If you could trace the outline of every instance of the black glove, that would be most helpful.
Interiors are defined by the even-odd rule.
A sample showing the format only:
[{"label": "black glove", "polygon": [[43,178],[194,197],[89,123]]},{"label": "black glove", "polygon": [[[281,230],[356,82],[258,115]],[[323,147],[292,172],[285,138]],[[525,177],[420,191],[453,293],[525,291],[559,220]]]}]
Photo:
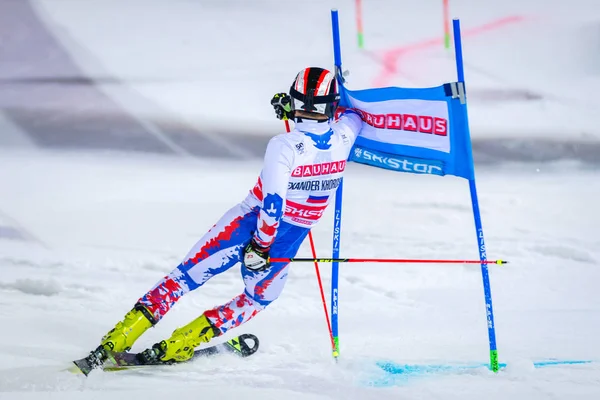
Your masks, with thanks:
[{"label": "black glove", "polygon": [[278,93],[272,98],[271,103],[275,110],[277,118],[281,120],[294,119],[294,113],[291,107],[291,99],[289,95],[285,93]]},{"label": "black glove", "polygon": [[246,247],[243,252],[243,263],[246,268],[252,271],[258,272],[266,269],[270,266],[269,253],[269,248],[264,248],[257,244],[253,238],[250,243]]}]

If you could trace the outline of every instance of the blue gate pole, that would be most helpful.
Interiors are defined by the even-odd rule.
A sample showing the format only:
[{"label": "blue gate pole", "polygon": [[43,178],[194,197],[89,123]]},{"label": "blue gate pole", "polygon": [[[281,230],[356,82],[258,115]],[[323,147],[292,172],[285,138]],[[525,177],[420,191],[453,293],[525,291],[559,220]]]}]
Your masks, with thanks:
[{"label": "blue gate pole", "polygon": [[[339,264],[335,261],[332,265],[331,292],[331,314],[332,334],[334,342],[333,356],[336,361],[339,356],[339,339],[338,320],[339,298],[338,286]],[[332,255],[333,258],[339,258],[340,250],[341,228],[343,189],[343,179],[336,191],[335,202]],[[335,73],[340,89],[343,82],[341,64],[341,50],[339,32],[338,10],[332,8],[331,12],[332,30],[334,54]]]},{"label": "blue gate pole", "polygon": [[468,120],[462,50],[462,44],[460,30],[460,21],[457,19],[453,19],[453,26],[455,49],[457,72],[459,84],[459,95],[461,90],[465,100],[463,106],[465,127],[469,145],[467,151],[472,172],[469,181],[469,185],[478,244],[480,259],[482,261],[481,268],[486,308],[490,355],[490,367],[492,371],[497,372],[499,368],[498,359],[498,353],[496,345],[496,337],[492,301],[491,289],[490,285],[488,265],[482,262],[487,260],[486,250],[478,200],[477,192],[474,173],[474,165]]}]

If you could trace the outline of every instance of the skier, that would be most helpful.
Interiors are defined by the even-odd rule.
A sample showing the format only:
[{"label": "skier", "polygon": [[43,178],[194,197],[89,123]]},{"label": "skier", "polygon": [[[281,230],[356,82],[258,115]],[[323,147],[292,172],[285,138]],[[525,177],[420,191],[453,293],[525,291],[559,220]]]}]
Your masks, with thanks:
[{"label": "skier", "polygon": [[90,356],[98,367],[107,357],[107,350],[118,352],[128,351],[139,337],[149,328],[158,323],[183,295],[204,285],[212,276],[225,272],[240,262],[245,290],[227,303],[206,311],[199,317],[173,332],[171,337],[156,344],[139,355],[145,363],[158,360],[180,362],[191,358],[196,347],[250,320],[279,296],[287,279],[289,263],[270,262],[270,258],[293,258],[310,229],[322,216],[342,178],[351,148],[362,126],[361,116],[350,110],[344,111],[335,122],[334,117],[339,101],[338,85],[333,73],[322,68],[310,67],[299,72],[291,86],[289,95],[282,93],[275,95],[271,102],[279,119],[289,118],[295,121],[295,129],[290,133],[277,135],[269,141],[264,158],[264,164],[257,182],[244,200],[229,210],[195,245],[180,264],[138,300],[133,309],[102,338],[101,344]]}]

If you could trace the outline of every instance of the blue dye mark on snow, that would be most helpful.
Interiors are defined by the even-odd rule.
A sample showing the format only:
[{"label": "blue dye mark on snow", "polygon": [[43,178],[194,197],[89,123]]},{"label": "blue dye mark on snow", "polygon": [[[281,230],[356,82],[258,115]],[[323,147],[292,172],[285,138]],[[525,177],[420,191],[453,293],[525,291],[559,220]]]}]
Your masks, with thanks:
[{"label": "blue dye mark on snow", "polygon": [[[370,386],[382,387],[406,384],[410,380],[414,378],[422,378],[438,374],[440,375],[469,373],[479,369],[483,371],[489,371],[489,364],[485,363],[463,364],[401,364],[385,361],[380,361],[375,364],[387,374],[366,384]],[[591,360],[544,360],[533,362],[534,368],[542,368],[556,366],[562,366],[588,364],[595,362]],[[506,363],[499,363],[501,371],[507,367]]]},{"label": "blue dye mark on snow", "polygon": [[564,365],[590,364],[594,362],[591,360],[545,360],[547,361],[543,361],[535,362],[533,363],[535,368],[541,368],[549,366]]}]

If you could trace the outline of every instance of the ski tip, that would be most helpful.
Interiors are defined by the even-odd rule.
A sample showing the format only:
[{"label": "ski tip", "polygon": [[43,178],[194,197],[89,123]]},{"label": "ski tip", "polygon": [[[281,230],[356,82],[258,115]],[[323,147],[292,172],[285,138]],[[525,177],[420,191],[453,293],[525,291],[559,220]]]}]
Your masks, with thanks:
[{"label": "ski tip", "polygon": [[84,359],[80,360],[78,360],[72,361],[74,365],[69,368],[68,371],[77,374],[82,374],[87,377],[93,368],[93,367],[89,366],[91,365]]}]

